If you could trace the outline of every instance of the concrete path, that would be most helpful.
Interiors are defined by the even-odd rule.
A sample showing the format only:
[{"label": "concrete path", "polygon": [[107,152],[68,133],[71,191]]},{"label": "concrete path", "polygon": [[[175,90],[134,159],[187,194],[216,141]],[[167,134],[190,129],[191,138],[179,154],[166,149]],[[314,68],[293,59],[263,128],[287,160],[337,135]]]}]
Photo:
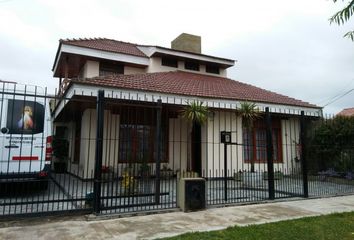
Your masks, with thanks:
[{"label": "concrete path", "polygon": [[104,220],[98,218],[94,218],[89,221],[83,217],[70,217],[51,219],[41,219],[11,222],[6,222],[2,221],[0,224],[0,239],[12,239],[41,240],[52,239],[56,240],[71,239],[152,239],[177,235],[188,232],[195,231],[206,231],[222,229],[235,225],[242,226],[253,224],[258,224],[283,220],[340,212],[345,212],[354,211],[354,196],[339,197],[280,202],[261,204],[229,207],[209,209],[204,211],[190,213],[176,212],[142,216]]}]

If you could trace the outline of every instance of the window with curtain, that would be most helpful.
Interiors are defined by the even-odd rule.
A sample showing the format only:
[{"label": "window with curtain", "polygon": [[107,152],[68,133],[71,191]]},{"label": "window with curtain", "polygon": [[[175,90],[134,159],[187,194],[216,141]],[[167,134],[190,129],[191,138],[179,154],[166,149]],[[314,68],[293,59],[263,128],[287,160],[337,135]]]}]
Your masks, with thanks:
[{"label": "window with curtain", "polygon": [[[130,107],[132,108],[123,108],[121,114],[121,119],[119,135],[119,163],[132,163],[155,162],[156,150],[156,113],[151,108],[150,110]],[[162,139],[161,150],[162,163],[167,161],[167,149],[166,122],[163,118],[162,123],[161,135]]]},{"label": "window with curtain", "polygon": [[[244,161],[247,163],[252,161],[260,163],[267,163],[267,153],[266,130],[266,126],[263,120],[259,120],[254,124],[254,128],[251,130],[243,129],[243,147]],[[282,162],[281,147],[281,129],[279,120],[273,120],[272,125],[272,131],[273,153],[273,162]]]}]

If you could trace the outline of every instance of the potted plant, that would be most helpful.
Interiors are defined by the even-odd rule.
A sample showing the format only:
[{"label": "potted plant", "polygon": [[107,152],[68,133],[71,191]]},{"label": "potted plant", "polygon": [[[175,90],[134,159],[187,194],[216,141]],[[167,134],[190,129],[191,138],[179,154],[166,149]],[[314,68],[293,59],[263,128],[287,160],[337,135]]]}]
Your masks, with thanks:
[{"label": "potted plant", "polygon": [[[201,127],[207,120],[208,114],[209,112],[208,107],[203,105],[203,102],[199,101],[194,101],[189,103],[184,108],[181,113],[183,118],[187,120],[191,125],[190,139],[190,143],[188,143],[187,152],[187,172],[195,172],[199,175],[201,175]],[[190,160],[193,159],[193,162]],[[195,174],[190,174],[193,175]]]},{"label": "potted plant", "polygon": [[137,190],[142,194],[148,194],[153,192],[154,179],[152,178],[151,177],[151,166],[148,164],[146,159],[144,159],[140,165],[138,171],[139,177],[137,183]]},{"label": "potted plant", "polygon": [[55,157],[54,162],[54,171],[57,173],[64,173],[66,172],[69,148],[69,144],[68,140],[63,138],[59,137],[57,135],[53,137],[52,148],[53,146],[53,156]]},{"label": "potted plant", "polygon": [[139,173],[140,177],[141,177],[145,178],[150,176],[150,167],[147,163],[146,161],[143,161],[141,165],[140,164]]},{"label": "potted plant", "polygon": [[[253,133],[254,129],[254,123],[256,120],[260,118],[261,114],[258,108],[255,103],[247,102],[243,102],[240,106],[236,111],[238,115],[242,117],[242,123],[243,131],[245,131]],[[262,175],[260,173],[256,173],[255,168],[255,160],[253,156],[250,160],[250,166],[251,164],[250,172],[248,172],[244,171],[242,174],[242,178],[243,182],[247,185],[259,185],[263,183]]]},{"label": "potted plant", "polygon": [[160,176],[161,178],[165,178],[165,179],[173,177],[173,171],[172,169],[168,167],[168,164],[164,164],[162,167],[161,171],[160,172]]},{"label": "potted plant", "polygon": [[125,168],[122,175],[122,184],[124,192],[122,193],[125,195],[129,195],[135,192],[136,183],[133,173],[132,175],[133,169],[131,166],[129,166]]},{"label": "potted plant", "polygon": [[111,167],[106,165],[102,165],[101,170],[101,176],[102,180],[109,180],[112,176],[112,171]]}]

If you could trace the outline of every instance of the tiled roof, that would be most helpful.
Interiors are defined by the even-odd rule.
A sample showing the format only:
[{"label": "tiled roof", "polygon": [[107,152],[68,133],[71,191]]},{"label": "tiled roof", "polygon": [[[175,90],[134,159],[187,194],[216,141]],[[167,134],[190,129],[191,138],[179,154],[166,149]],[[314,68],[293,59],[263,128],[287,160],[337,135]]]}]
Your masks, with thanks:
[{"label": "tiled roof", "polygon": [[112,39],[102,38],[81,38],[77,39],[60,39],[60,43],[93,49],[126,54],[143,57],[148,57],[137,47],[154,47],[158,49],[162,49],[169,50],[176,52],[189,53],[196,55],[208,57],[222,60],[234,62],[234,60],[203,54],[187,52],[159,46],[147,45],[143,45],[132,43],[120,41]]},{"label": "tiled roof", "polygon": [[348,108],[344,109],[340,112],[336,115],[338,116],[349,116],[347,117],[352,116],[354,116],[354,107],[352,108]]},{"label": "tiled roof", "polygon": [[171,72],[166,72],[150,73],[126,75],[116,75],[78,80],[71,80],[75,83],[94,85],[99,86],[114,87],[123,89],[127,89],[162,93],[178,95],[183,95],[210,98],[225,99],[247,101],[270,103],[287,105],[320,108],[315,105],[269,91],[243,83],[226,78],[211,76],[179,71],[175,71]]},{"label": "tiled roof", "polygon": [[94,49],[106,51],[118,53],[122,53],[137,56],[143,57],[147,57],[143,52],[138,49],[136,44],[125,42],[110,39],[102,38],[93,38],[85,39],[87,38],[81,39],[82,38],[78,39],[61,39],[60,42],[65,44],[70,45],[89,48]]}]

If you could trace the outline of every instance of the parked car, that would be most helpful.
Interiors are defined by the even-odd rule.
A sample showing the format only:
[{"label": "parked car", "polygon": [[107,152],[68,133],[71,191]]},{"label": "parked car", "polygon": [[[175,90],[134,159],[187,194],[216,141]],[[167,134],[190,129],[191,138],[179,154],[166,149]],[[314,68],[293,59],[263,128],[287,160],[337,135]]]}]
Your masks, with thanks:
[{"label": "parked car", "polygon": [[17,84],[13,82],[8,82],[0,81],[0,171],[0,182],[2,185],[10,183],[36,183],[42,187],[46,188],[48,184],[48,174],[50,169],[50,165],[52,150],[51,146],[52,136],[52,126],[49,108],[49,101],[44,97],[45,93],[44,89],[38,86],[33,86]]}]

